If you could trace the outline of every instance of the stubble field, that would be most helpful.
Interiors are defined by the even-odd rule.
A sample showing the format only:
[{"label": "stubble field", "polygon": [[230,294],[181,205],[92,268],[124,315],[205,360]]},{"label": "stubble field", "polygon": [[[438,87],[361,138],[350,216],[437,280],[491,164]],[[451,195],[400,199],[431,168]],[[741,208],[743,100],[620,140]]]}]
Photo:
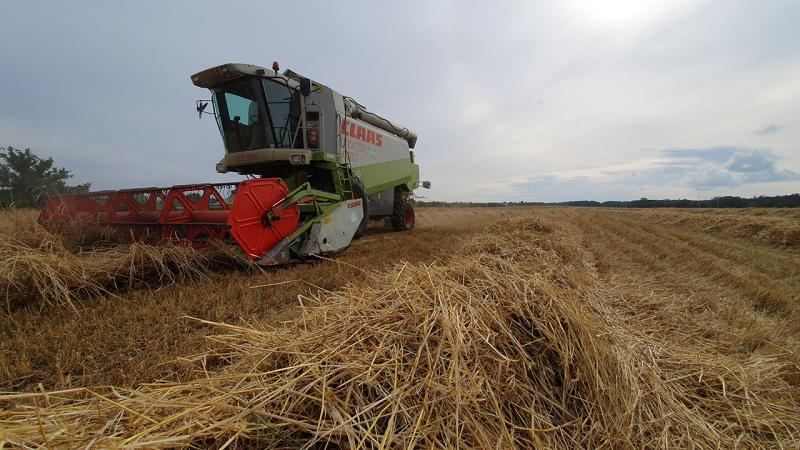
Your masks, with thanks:
[{"label": "stubble field", "polygon": [[800,210],[631,210],[555,208],[419,208],[417,229],[399,234],[376,225],[343,253],[313,264],[269,270],[250,267],[221,250],[206,255],[184,249],[64,243],[35,226],[33,211],[0,212],[0,291],[4,301],[0,321],[0,391],[0,443],[38,447],[255,447],[292,448],[319,443],[335,448],[462,447],[652,448],[681,447],[795,448],[800,438]]}]

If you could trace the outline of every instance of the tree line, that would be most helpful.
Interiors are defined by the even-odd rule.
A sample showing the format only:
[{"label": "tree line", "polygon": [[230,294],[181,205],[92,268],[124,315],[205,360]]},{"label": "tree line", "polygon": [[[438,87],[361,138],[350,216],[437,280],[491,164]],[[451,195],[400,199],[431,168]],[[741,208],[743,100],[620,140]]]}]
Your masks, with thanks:
[{"label": "tree line", "polygon": [[42,205],[49,195],[84,192],[90,190],[91,184],[87,183],[75,185],[67,185],[67,180],[73,176],[67,169],[56,167],[52,158],[42,158],[34,154],[29,148],[21,149],[10,146],[0,148],[0,207],[7,207],[13,205],[17,207],[38,207]]},{"label": "tree line", "polygon": [[554,202],[454,202],[432,201],[418,201],[417,205],[421,207],[495,207],[518,206],[565,206],[588,207],[635,208],[749,208],[753,207],[762,208],[778,207],[783,208],[800,207],[800,193],[787,195],[767,196],[757,196],[749,198],[734,196],[724,196],[701,200],[677,199],[665,199],[657,200],[644,198],[628,201],[609,201],[601,202],[584,200],[578,201]]}]

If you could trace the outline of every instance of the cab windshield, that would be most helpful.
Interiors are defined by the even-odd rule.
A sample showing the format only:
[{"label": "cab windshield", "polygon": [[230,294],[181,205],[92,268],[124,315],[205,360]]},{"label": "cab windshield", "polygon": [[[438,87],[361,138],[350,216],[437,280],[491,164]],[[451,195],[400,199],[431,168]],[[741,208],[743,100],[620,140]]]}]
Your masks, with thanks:
[{"label": "cab windshield", "polygon": [[298,93],[283,83],[269,79],[243,78],[222,85],[213,89],[213,100],[217,121],[227,153],[267,148],[290,148],[295,140],[299,118],[299,100]]}]

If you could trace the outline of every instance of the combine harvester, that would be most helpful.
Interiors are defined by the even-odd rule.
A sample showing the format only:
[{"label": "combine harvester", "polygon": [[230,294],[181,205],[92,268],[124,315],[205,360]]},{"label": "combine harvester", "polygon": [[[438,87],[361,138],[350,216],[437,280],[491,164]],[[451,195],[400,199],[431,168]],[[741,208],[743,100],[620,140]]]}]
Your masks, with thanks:
[{"label": "combine harvester", "polygon": [[[416,134],[369,111],[353,99],[287,69],[281,76],[276,62],[271,70],[253,65],[227,64],[208,69],[191,76],[194,85],[211,90],[213,111],[227,153],[216,167],[219,173],[236,172],[249,178],[239,183],[197,184],[94,192],[49,198],[42,210],[38,222],[53,232],[65,232],[71,228],[95,224],[110,227],[134,240],[176,242],[198,247],[217,241],[237,245],[252,259],[263,266],[303,261],[311,257],[340,251],[365,232],[370,219],[387,219],[396,230],[411,230],[415,222],[413,192],[419,185],[419,167],[413,162]],[[210,101],[197,101],[197,110],[201,118]]]}]

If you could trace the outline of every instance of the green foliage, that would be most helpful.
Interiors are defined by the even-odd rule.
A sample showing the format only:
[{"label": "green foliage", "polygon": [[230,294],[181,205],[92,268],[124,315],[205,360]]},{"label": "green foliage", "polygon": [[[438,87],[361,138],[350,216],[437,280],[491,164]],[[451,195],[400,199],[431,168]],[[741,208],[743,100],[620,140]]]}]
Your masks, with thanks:
[{"label": "green foliage", "polygon": [[67,169],[54,167],[54,162],[52,158],[40,158],[28,149],[23,150],[9,146],[0,148],[0,206],[12,204],[21,207],[38,207],[43,203],[48,195],[63,193],[85,192],[89,190],[90,183],[68,186],[65,181],[73,176]]}]

